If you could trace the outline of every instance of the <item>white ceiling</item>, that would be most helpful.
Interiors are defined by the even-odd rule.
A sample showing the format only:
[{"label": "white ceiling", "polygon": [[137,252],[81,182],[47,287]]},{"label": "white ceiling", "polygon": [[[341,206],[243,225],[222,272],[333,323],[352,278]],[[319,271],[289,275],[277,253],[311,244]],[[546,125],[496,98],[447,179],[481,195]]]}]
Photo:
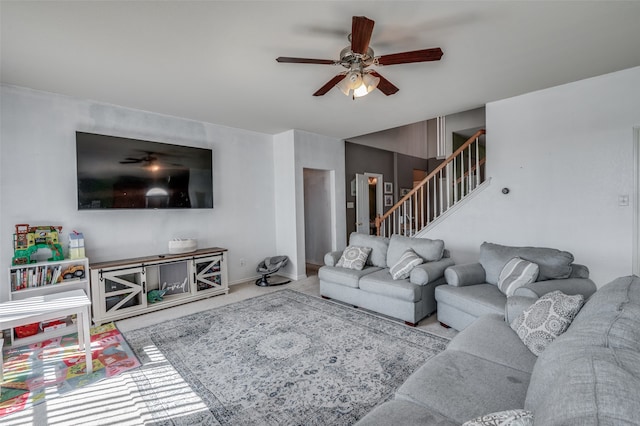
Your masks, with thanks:
[{"label": "white ceiling", "polygon": [[[487,102],[640,65],[640,1],[548,1],[467,1],[376,1],[256,1],[68,1],[1,1],[1,82],[270,134],[296,129],[342,138],[370,133],[482,106]],[[335,59],[348,43],[352,15],[364,15],[376,22],[370,47],[379,55],[440,46],[445,53],[441,61],[380,67],[376,69],[401,90],[388,98],[379,91],[353,101],[335,88],[321,98],[311,94],[344,68],[338,66],[276,63],[277,56]]]}]

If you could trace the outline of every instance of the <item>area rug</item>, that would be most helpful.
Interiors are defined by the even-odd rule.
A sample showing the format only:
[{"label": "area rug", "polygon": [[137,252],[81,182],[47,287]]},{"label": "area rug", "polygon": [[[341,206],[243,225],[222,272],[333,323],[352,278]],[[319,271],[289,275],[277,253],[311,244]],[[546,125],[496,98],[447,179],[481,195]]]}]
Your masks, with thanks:
[{"label": "area rug", "polygon": [[86,367],[84,352],[78,350],[77,333],[47,340],[31,345],[5,349],[4,362],[4,379],[0,396],[0,419],[5,416],[43,402],[47,399],[68,393],[83,386],[97,382],[104,378],[113,377],[140,365],[139,361],[114,324],[109,324],[91,328],[91,345],[93,365],[93,374],[85,375]]},{"label": "area rug", "polygon": [[243,301],[125,333],[126,338],[143,364],[143,368],[131,372],[137,386],[147,395],[153,394],[154,370],[145,366],[166,358],[207,408],[196,413],[190,412],[186,403],[180,415],[171,415],[171,422],[166,422],[167,411],[176,412],[176,398],[145,398],[149,411],[157,414],[158,424],[284,425],[351,425],[377,405],[391,398],[395,390],[418,368],[431,357],[444,350],[450,340],[340,304],[290,290],[282,290]]}]

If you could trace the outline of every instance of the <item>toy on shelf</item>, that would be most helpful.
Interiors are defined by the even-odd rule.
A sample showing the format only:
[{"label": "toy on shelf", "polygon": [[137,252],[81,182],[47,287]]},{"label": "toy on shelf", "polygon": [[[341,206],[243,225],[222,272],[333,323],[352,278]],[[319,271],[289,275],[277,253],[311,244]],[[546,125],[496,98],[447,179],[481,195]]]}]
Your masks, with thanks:
[{"label": "toy on shelf", "polygon": [[163,298],[166,292],[166,290],[152,290],[147,293],[147,300],[149,303],[153,303],[163,301]]},{"label": "toy on shelf", "polygon": [[74,230],[69,236],[69,255],[70,259],[84,258],[85,256],[84,239],[83,234]]},{"label": "toy on shelf", "polygon": [[60,275],[66,280],[72,279],[75,278],[84,278],[85,274],[85,270],[83,265],[72,265],[65,269]]},{"label": "toy on shelf", "polygon": [[26,264],[36,262],[31,260],[31,256],[40,249],[45,248],[51,251],[52,257],[46,260],[51,261],[63,260],[64,256],[62,248],[59,242],[59,234],[62,230],[62,226],[36,226],[32,227],[27,224],[16,224],[16,232],[14,235],[14,256],[12,260],[12,265]]}]

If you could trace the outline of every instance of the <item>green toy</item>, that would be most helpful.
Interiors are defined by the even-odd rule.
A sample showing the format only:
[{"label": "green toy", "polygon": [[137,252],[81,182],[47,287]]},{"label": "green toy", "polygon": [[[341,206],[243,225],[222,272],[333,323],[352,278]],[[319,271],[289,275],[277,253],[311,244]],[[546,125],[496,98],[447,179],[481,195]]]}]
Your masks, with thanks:
[{"label": "green toy", "polygon": [[163,296],[165,295],[166,291],[167,290],[152,290],[147,293],[147,299],[148,303],[153,303],[163,301]]},{"label": "green toy", "polygon": [[51,261],[63,260],[64,258],[62,247],[59,243],[59,233],[63,228],[60,226],[30,226],[27,224],[19,224],[15,226],[16,232],[14,235],[14,256],[12,260],[12,265],[26,264],[36,262],[30,257],[40,249],[48,249],[52,252],[52,257],[46,260]]}]

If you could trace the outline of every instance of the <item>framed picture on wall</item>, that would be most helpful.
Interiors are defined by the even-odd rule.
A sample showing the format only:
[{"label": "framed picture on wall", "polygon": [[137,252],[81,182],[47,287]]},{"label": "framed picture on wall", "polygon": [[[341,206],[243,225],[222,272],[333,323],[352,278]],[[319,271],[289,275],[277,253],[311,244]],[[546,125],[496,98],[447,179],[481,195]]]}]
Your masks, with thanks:
[{"label": "framed picture on wall", "polygon": [[385,207],[389,207],[393,205],[393,196],[391,195],[385,195],[384,198],[384,205]]},{"label": "framed picture on wall", "polygon": [[401,196],[403,197],[408,194],[411,190],[412,189],[406,188],[401,188],[400,193]]},{"label": "framed picture on wall", "polygon": [[384,193],[387,194],[392,194],[393,190],[393,186],[392,182],[384,182]]}]

